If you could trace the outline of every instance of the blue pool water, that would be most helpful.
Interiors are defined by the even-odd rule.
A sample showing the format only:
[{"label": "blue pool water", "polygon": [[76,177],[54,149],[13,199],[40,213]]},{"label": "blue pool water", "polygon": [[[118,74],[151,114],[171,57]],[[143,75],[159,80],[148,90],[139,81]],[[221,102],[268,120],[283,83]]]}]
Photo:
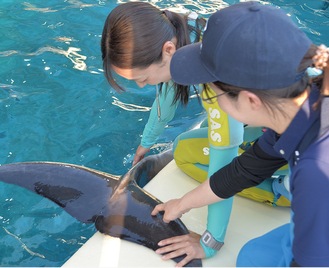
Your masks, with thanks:
[{"label": "blue pool water", "polygon": [[[125,81],[126,86],[129,90],[129,94],[118,94],[111,89],[103,77],[99,44],[103,24],[107,15],[114,6],[127,1],[57,0],[42,1],[2,0],[0,6],[0,164],[27,161],[47,161],[66,162],[85,166],[118,175],[126,172],[131,166],[132,156],[139,143],[142,131],[148,117],[148,112],[156,94],[153,87],[139,89],[133,83]],[[15,186],[0,183],[0,266],[61,266],[95,231],[94,226],[80,223],[48,200]],[[299,1],[276,0],[262,3],[276,5],[286,10],[316,44],[324,43],[329,46],[328,33],[328,21],[329,14],[328,1],[318,0]],[[151,153],[156,153],[167,148],[178,134],[192,127],[200,121],[203,113],[196,99],[192,99],[187,109],[180,107],[174,119],[160,138],[159,144]],[[171,0],[149,1],[161,8],[172,8],[176,10],[191,9],[207,17],[216,10],[239,1]]]}]

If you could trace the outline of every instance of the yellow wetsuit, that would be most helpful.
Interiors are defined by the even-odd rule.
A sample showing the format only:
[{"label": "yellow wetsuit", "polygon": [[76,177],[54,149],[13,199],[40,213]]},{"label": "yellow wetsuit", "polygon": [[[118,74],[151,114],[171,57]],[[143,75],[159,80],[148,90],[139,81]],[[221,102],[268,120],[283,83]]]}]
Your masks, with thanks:
[{"label": "yellow wetsuit", "polygon": [[[225,121],[230,122],[234,120],[228,120],[228,116],[221,109],[216,101],[214,104],[209,104],[203,101],[203,105],[207,112],[208,118],[208,126],[203,126],[199,129],[192,130],[181,134],[176,139],[174,143],[174,158],[178,167],[194,179],[200,182],[204,181],[212,174],[208,174],[210,154],[214,161],[222,158],[226,158],[225,153],[225,149],[239,146],[239,155],[244,151],[262,134],[263,130],[261,127],[244,127],[243,140],[242,144],[238,138],[240,130],[235,129],[236,125],[229,123],[225,124]],[[290,206],[290,201],[284,196],[277,196],[272,189],[272,183],[275,178],[282,177],[288,175],[288,167],[286,166],[277,172],[258,186],[243,190],[239,195],[273,206]],[[209,97],[216,94],[210,89]],[[215,165],[215,169],[212,173],[221,167]],[[219,113],[221,116],[218,118]]]}]

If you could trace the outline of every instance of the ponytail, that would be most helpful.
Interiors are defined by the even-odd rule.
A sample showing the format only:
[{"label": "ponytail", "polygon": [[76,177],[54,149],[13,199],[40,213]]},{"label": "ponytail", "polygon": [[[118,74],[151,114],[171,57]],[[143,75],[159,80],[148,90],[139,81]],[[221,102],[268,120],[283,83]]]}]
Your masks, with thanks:
[{"label": "ponytail", "polygon": [[[176,36],[177,40],[176,49],[180,48],[191,43],[190,35],[193,33],[195,37],[193,42],[197,42],[201,41],[201,37],[202,31],[206,23],[206,20],[202,18],[197,18],[195,21],[195,25],[193,26],[188,23],[188,15],[183,16],[176,13],[168,10],[164,10],[163,13],[171,23],[175,29]],[[174,98],[173,103],[180,101],[185,105],[187,105],[189,98],[189,86],[180,85],[174,82],[173,87],[174,85],[175,94]],[[194,91],[198,96],[197,89],[193,85]]]},{"label": "ponytail", "polygon": [[319,100],[314,104],[314,108],[317,108],[321,103],[323,98],[325,97],[329,97],[329,48],[322,44],[322,45],[315,47],[316,49],[314,54],[313,52],[313,56],[312,58],[314,67],[323,71],[323,74],[319,77],[315,79],[314,80],[314,81],[318,86],[321,90],[321,92]]}]

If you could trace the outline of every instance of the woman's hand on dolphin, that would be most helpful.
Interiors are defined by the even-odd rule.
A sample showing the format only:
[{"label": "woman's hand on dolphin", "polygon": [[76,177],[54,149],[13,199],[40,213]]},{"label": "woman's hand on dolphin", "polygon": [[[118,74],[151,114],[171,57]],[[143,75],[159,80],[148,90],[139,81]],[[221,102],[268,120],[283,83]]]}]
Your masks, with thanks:
[{"label": "woman's hand on dolphin", "polygon": [[176,264],[176,267],[182,267],[192,260],[195,259],[200,259],[205,258],[205,253],[200,243],[200,235],[193,232],[189,234],[180,236],[172,237],[161,241],[157,244],[162,247],[156,250],[156,254],[163,254],[162,259],[166,260],[180,256],[186,254],[186,257]]},{"label": "woman's hand on dolphin", "polygon": [[144,148],[143,146],[139,145],[136,151],[133,161],[132,165],[134,166],[135,165],[143,159],[146,153],[148,153],[150,150],[150,148]]},{"label": "woman's hand on dolphin", "polygon": [[167,223],[181,217],[182,215],[183,214],[189,211],[190,210],[186,210],[180,209],[181,205],[181,200],[183,199],[173,199],[161,204],[157,205],[153,210],[151,213],[152,216],[154,216],[159,213],[159,212],[164,211],[163,221]]},{"label": "woman's hand on dolphin", "polygon": [[184,196],[178,199],[173,199],[166,202],[162,204],[156,206],[151,213],[154,216],[161,211],[164,211],[164,215],[163,218],[164,222],[168,223],[171,221],[181,217],[185,213],[189,211],[190,209],[197,208],[217,202],[223,200],[216,195],[211,189],[209,184],[209,180],[207,180],[201,184],[197,187],[191,191],[186,193]]}]

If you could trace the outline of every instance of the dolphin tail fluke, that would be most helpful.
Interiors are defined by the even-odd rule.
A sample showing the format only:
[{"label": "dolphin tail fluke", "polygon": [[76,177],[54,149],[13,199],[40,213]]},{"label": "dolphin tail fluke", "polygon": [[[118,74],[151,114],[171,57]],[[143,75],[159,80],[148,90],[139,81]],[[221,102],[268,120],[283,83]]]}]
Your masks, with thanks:
[{"label": "dolphin tail fluke", "polygon": [[94,222],[98,212],[106,205],[108,198],[112,194],[112,189],[109,184],[116,184],[118,180],[113,175],[113,180],[109,173],[104,180],[104,174],[88,168],[64,163],[48,162],[22,162],[20,163],[8,164],[0,166],[0,181],[11,184],[17,185],[23,188],[27,189],[52,201],[61,207],[72,216],[81,222],[90,223]]}]

